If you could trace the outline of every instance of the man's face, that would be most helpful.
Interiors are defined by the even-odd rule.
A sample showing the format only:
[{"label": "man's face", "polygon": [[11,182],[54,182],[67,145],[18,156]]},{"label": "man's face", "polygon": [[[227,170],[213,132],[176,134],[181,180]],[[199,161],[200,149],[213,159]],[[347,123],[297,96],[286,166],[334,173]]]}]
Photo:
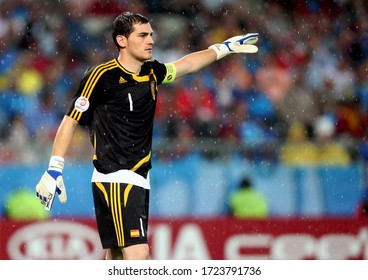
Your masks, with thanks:
[{"label": "man's face", "polygon": [[134,58],[142,62],[148,60],[152,58],[152,51],[154,42],[153,37],[153,32],[150,24],[149,23],[145,24],[135,24],[132,32],[127,39],[126,51]]}]

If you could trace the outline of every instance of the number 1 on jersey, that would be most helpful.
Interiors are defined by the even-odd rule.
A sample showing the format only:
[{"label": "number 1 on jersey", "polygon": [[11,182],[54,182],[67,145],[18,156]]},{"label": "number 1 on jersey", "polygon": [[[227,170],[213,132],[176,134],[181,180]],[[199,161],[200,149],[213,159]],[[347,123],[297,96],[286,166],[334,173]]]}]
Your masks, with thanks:
[{"label": "number 1 on jersey", "polygon": [[128,93],[128,97],[130,105],[130,111],[133,111],[133,103],[132,98],[130,93]]}]

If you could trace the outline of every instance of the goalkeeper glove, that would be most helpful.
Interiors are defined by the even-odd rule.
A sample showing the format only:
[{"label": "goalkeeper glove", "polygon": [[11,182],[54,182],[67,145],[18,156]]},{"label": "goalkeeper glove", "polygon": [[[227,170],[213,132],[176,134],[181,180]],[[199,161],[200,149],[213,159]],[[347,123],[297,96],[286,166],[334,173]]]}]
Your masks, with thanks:
[{"label": "goalkeeper glove", "polygon": [[54,199],[56,193],[58,194],[59,202],[64,203],[67,201],[66,188],[65,188],[62,176],[62,172],[64,165],[64,158],[57,156],[52,156],[50,160],[48,170],[44,173],[36,187],[36,195],[41,201],[41,203],[45,205],[45,209],[49,211],[51,209]]},{"label": "goalkeeper glove", "polygon": [[210,46],[209,48],[214,49],[217,55],[217,60],[218,60],[229,54],[234,53],[255,53],[258,51],[258,47],[254,45],[258,40],[258,33],[249,33],[245,35],[243,35],[235,36],[228,39],[222,43],[215,44]]}]

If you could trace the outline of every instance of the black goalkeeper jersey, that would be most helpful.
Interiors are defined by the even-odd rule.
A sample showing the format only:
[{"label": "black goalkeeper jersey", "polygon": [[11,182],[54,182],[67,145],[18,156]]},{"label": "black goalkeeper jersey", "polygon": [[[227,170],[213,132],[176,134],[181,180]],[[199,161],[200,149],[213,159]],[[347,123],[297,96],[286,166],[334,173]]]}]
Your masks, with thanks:
[{"label": "black goalkeeper jersey", "polygon": [[87,125],[90,129],[90,137],[95,153],[93,159],[94,166],[99,172],[107,174],[122,169],[130,169],[144,176],[151,167],[151,155],[153,126],[157,95],[157,87],[164,80],[166,73],[165,65],[154,60],[146,62],[142,66],[140,74],[136,75],[123,68],[116,59],[89,69],[81,81],[79,88],[66,114],[77,121],[82,125]]}]

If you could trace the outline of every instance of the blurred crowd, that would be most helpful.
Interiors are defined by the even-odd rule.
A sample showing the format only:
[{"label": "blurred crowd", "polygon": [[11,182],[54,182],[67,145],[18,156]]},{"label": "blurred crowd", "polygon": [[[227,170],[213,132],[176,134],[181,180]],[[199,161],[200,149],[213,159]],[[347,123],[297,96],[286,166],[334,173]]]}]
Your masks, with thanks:
[{"label": "blurred crowd", "polygon": [[[273,160],[292,165],[319,164],[348,164],[355,160],[368,158],[367,138],[368,112],[368,3],[363,0],[302,0],[289,1],[213,0],[92,1],[87,0],[43,1],[0,0],[0,164],[31,163],[48,159],[56,130],[85,70],[89,67],[117,57],[117,52],[111,39],[110,26],[114,16],[126,10],[142,13],[151,19],[155,35],[154,58],[162,62],[171,62],[190,52],[207,48],[211,44],[221,42],[229,37],[245,33],[259,32],[259,53],[249,55],[231,55],[192,75],[160,88],[154,133],[154,140],[161,158],[178,157],[198,148],[212,156],[220,155],[219,151],[237,152],[253,160]],[[82,127],[77,130],[68,159],[91,159],[88,131]]]}]

